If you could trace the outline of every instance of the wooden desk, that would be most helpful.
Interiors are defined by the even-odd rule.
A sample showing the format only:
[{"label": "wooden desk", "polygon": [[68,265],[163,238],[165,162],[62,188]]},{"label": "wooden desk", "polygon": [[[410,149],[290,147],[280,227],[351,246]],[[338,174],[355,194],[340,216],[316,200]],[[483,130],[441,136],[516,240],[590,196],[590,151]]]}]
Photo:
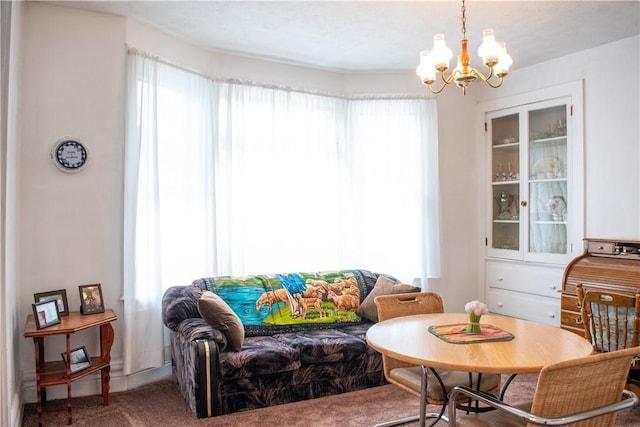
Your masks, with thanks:
[{"label": "wooden desk", "polygon": [[585,334],[581,313],[581,302],[578,301],[576,288],[578,284],[582,284],[585,290],[593,290],[613,292],[632,295],[640,292],[640,241],[629,241],[594,239],[584,239],[585,247],[584,253],[570,262],[564,272],[561,301],[561,327],[582,336]]},{"label": "wooden desk", "polygon": [[[75,380],[96,372],[100,370],[103,401],[105,406],[109,404],[110,353],[114,340],[114,331],[110,323],[118,319],[113,310],[109,309],[102,313],[84,315],[78,312],[72,312],[67,316],[61,317],[61,323],[42,329],[37,329],[33,315],[27,315],[24,336],[33,338],[35,347],[37,410],[40,425],[41,425],[42,407],[46,402],[46,387],[67,384],[67,392],[68,424],[72,424],[71,393],[71,383]],[[89,367],[71,374],[70,366],[65,364],[59,354],[56,361],[45,361],[44,338],[59,335],[66,335],[66,359],[70,360],[71,347],[70,342],[70,334],[96,327],[100,328],[100,356],[90,356],[91,363]]]},{"label": "wooden desk", "polygon": [[[429,332],[428,328],[433,325],[444,325],[468,322],[468,314],[443,313],[400,317],[384,321],[374,325],[367,332],[367,341],[370,346],[384,355],[419,366],[447,370],[453,370],[466,372],[512,374],[538,373],[544,366],[555,363],[592,354],[593,348],[590,342],[575,334],[560,328],[515,318],[493,315],[483,315],[480,324],[490,324],[501,328],[513,334],[514,338],[510,341],[459,344],[449,343]],[[422,407],[420,425],[424,426],[424,407]],[[427,401],[423,396],[421,404]]]}]

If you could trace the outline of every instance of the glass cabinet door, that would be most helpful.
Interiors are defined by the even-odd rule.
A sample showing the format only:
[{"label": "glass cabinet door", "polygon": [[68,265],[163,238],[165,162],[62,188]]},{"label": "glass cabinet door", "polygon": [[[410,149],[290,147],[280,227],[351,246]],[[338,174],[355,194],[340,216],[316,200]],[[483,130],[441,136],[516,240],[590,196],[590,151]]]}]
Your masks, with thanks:
[{"label": "glass cabinet door", "polygon": [[567,254],[567,232],[569,206],[568,183],[567,105],[563,105],[544,107],[528,111],[529,136],[528,153],[528,176],[527,181],[529,198],[528,252],[534,254]]},{"label": "glass cabinet door", "polygon": [[520,195],[520,152],[521,148],[520,139],[520,116],[518,112],[490,119],[491,139],[491,151],[492,189],[493,207],[491,213],[492,227],[490,247],[497,250],[520,251],[521,245],[520,218],[519,209]]},{"label": "glass cabinet door", "polygon": [[571,253],[572,227],[577,228],[570,218],[572,195],[571,172],[571,97],[564,97],[486,113],[485,118],[489,152],[490,187],[487,214],[490,220],[486,245],[490,256],[519,260],[560,263]]}]

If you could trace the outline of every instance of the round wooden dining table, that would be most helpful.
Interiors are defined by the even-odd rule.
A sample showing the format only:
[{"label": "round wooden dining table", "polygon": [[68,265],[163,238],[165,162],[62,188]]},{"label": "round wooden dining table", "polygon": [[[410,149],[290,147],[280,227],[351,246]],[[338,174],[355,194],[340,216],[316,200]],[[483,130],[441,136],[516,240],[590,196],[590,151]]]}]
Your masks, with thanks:
[{"label": "round wooden dining table", "polygon": [[[426,368],[479,373],[511,374],[512,376],[503,387],[503,394],[512,378],[517,374],[538,373],[544,366],[593,354],[593,348],[590,342],[576,334],[557,327],[510,317],[491,315],[483,315],[479,326],[489,325],[512,334],[512,339],[499,341],[491,340],[476,342],[452,342],[431,332],[429,327],[447,327],[451,325],[458,325],[462,327],[468,322],[468,313],[440,313],[404,316],[382,321],[369,328],[366,335],[367,341],[370,346],[384,355],[422,367],[421,403],[420,407],[419,426],[424,427],[427,418],[434,418],[448,420],[443,414],[444,406],[441,413],[426,413]],[[393,421],[378,426],[395,425]]]},{"label": "round wooden dining table", "polygon": [[366,335],[368,344],[377,351],[393,358],[414,364],[439,369],[473,372],[511,374],[537,373],[546,365],[589,355],[594,352],[590,342],[576,334],[557,327],[510,317],[494,315],[483,315],[480,323],[495,326],[513,334],[513,339],[506,341],[491,341],[472,343],[450,343],[430,332],[428,327],[441,325],[462,324],[468,321],[468,315],[464,313],[441,313],[405,316],[380,322],[370,327]]}]

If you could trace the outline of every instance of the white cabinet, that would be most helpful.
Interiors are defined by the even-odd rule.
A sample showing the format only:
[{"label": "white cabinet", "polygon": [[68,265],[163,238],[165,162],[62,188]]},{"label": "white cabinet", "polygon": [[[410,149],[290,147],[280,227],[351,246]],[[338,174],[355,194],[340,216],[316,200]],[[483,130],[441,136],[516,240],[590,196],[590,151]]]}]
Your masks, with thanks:
[{"label": "white cabinet", "polygon": [[563,267],[582,252],[582,240],[584,231],[583,208],[583,150],[582,81],[485,103],[480,106],[486,160],[481,181],[485,203],[486,230],[485,241],[486,300],[492,312],[558,325],[560,309],[559,291]]},{"label": "white cabinet", "polygon": [[560,326],[560,317],[561,310],[560,303],[562,284],[563,268],[558,266],[529,264],[509,261],[487,259],[486,264],[486,299],[490,312],[530,320],[555,326]]}]

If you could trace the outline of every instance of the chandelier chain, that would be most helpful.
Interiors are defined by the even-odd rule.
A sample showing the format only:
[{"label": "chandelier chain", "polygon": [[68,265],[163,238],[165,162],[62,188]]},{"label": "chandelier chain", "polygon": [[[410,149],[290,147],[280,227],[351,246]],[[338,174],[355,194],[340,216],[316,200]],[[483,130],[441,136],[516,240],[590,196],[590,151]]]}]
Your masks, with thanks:
[{"label": "chandelier chain", "polygon": [[465,12],[466,12],[465,0],[462,0],[462,5],[461,9],[462,15],[461,19],[462,25],[462,33],[463,39],[466,38],[466,16]]}]

